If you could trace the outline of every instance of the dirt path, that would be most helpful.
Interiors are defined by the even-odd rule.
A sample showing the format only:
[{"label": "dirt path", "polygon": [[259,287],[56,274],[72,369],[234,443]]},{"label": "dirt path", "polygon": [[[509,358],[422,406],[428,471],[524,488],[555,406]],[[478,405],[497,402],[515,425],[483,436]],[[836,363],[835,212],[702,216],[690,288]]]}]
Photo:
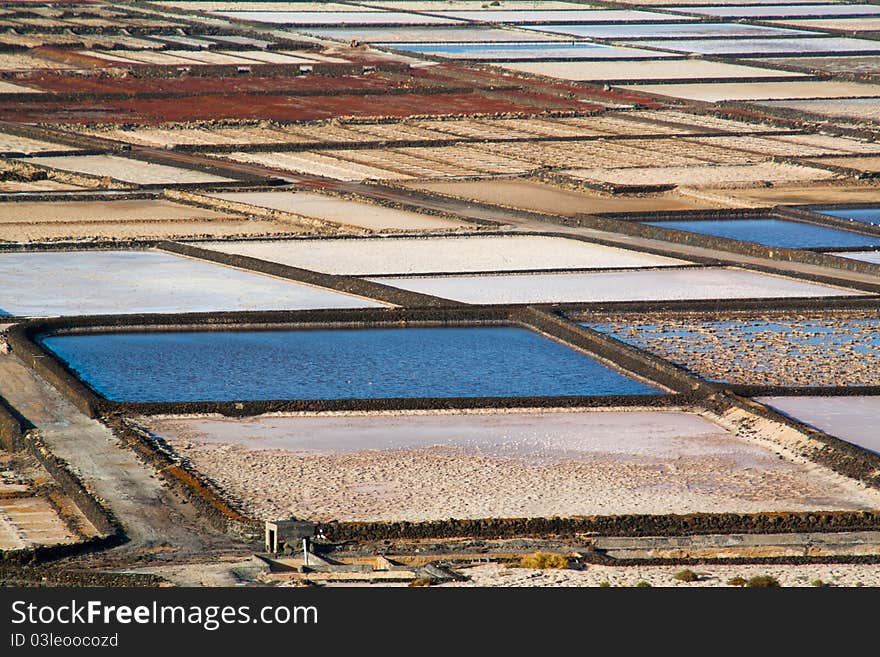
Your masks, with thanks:
[{"label": "dirt path", "polygon": [[0,360],[0,392],[23,416],[40,430],[46,443],[55,454],[69,462],[86,484],[99,496],[122,523],[130,542],[110,552],[113,558],[126,558],[161,553],[168,558],[243,548],[230,538],[210,529],[197,519],[192,508],[174,495],[151,469],[140,461],[132,451],[122,445],[107,427],[83,414],[14,355],[1,355]]}]

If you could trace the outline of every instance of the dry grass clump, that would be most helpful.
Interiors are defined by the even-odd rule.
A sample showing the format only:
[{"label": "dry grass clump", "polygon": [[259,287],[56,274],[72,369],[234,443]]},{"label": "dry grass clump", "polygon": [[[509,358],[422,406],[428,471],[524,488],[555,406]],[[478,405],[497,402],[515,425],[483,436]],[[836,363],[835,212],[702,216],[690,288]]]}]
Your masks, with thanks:
[{"label": "dry grass clump", "polygon": [[775,577],[768,575],[756,575],[749,579],[746,585],[747,587],[756,588],[773,588],[781,586]]},{"label": "dry grass clump", "polygon": [[740,576],[736,576],[728,580],[727,583],[730,586],[734,586],[741,587],[746,586],[748,582],[744,578]]},{"label": "dry grass clump", "polygon": [[674,574],[673,577],[676,580],[684,582],[694,582],[700,579],[698,575],[693,571],[689,569],[684,569]]},{"label": "dry grass clump", "polygon": [[421,577],[411,581],[408,586],[411,587],[429,587],[433,585],[433,579],[430,577]]},{"label": "dry grass clump", "polygon": [[564,569],[569,567],[569,560],[565,555],[542,552],[537,552],[521,557],[520,566],[524,568],[537,569]]}]

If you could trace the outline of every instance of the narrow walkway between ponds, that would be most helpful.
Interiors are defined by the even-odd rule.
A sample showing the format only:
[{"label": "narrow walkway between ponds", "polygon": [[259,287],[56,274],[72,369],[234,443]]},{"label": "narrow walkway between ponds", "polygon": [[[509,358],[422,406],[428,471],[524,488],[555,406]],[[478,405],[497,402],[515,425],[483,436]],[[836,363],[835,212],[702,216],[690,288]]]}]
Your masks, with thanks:
[{"label": "narrow walkway between ponds", "polygon": [[55,455],[67,461],[86,484],[120,520],[130,541],[106,553],[108,557],[135,561],[141,556],[146,560],[169,559],[220,550],[240,550],[244,545],[224,535],[212,530],[197,519],[191,505],[182,503],[163,483],[160,477],[138,459],[134,452],[120,443],[109,428],[85,415],[13,354],[0,355],[0,394],[23,416],[40,431],[46,444]]}]

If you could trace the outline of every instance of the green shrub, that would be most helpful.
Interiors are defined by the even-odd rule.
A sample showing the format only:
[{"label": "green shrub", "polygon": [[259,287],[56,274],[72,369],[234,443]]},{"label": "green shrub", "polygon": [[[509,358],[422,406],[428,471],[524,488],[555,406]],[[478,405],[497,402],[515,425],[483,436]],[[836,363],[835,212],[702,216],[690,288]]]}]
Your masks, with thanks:
[{"label": "green shrub", "polygon": [[758,588],[772,588],[780,586],[778,580],[772,576],[768,575],[756,575],[749,579],[746,585],[747,587]]},{"label": "green shrub", "polygon": [[812,587],[824,587],[827,585],[820,579],[816,579],[811,582]]},{"label": "green shrub", "polygon": [[537,569],[564,569],[569,567],[569,560],[565,555],[542,552],[536,552],[531,554],[521,557],[520,565],[524,568]]},{"label": "green shrub", "polygon": [[694,582],[700,579],[698,575],[693,571],[689,569],[684,569],[674,574],[673,578],[679,581],[686,582]]},{"label": "green shrub", "polygon": [[600,582],[598,586],[601,588],[611,588],[611,584],[608,580]]},{"label": "green shrub", "polygon": [[735,586],[742,587],[747,585],[747,581],[743,577],[737,576],[728,580],[727,583],[730,586]]},{"label": "green shrub", "polygon": [[644,580],[641,580],[635,584],[635,587],[640,588],[647,588],[652,587],[650,583]]}]

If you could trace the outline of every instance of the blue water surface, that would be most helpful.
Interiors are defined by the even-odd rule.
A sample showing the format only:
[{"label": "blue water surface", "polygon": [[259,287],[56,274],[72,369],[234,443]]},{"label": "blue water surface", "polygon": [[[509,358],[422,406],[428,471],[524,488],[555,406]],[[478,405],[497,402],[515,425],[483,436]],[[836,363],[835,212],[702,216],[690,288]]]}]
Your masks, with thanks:
[{"label": "blue water surface", "polygon": [[880,245],[880,238],[812,224],[768,218],[764,219],[704,220],[660,221],[642,222],[648,225],[661,227],[785,248],[810,248],[825,247],[830,248],[871,246]]},{"label": "blue water surface", "polygon": [[608,46],[584,42],[574,43],[544,42],[489,42],[485,43],[382,43],[378,44],[409,52],[446,56],[465,55],[482,58],[529,57],[540,59],[559,57],[595,56],[604,51],[614,51],[615,49]]},{"label": "blue water surface", "polygon": [[448,327],[339,330],[131,333],[49,336],[40,340],[98,393],[110,400],[136,402],[394,398],[445,397],[472,397],[659,394],[656,390],[611,369],[582,354],[525,329],[509,327]]},{"label": "blue water surface", "polygon": [[847,219],[858,222],[872,224],[876,225],[880,224],[880,206],[873,208],[856,208],[835,210],[827,209],[817,209],[816,212],[826,215]]}]

